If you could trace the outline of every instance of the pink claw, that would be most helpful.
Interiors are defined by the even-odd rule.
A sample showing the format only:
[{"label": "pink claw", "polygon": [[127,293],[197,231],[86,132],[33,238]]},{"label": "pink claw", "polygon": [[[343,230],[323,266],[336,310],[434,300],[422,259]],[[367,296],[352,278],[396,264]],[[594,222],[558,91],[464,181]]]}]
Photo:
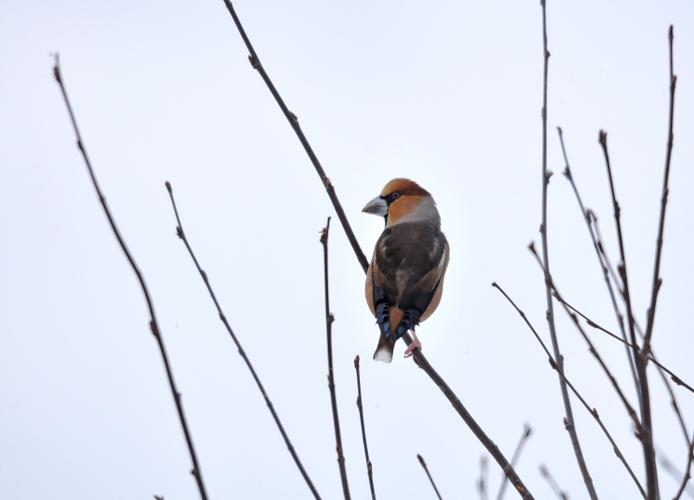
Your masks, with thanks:
[{"label": "pink claw", "polygon": [[415,348],[420,348],[420,350],[422,345],[414,331],[412,331],[413,339],[412,343],[407,347],[404,353],[404,357],[407,358],[412,356]]}]

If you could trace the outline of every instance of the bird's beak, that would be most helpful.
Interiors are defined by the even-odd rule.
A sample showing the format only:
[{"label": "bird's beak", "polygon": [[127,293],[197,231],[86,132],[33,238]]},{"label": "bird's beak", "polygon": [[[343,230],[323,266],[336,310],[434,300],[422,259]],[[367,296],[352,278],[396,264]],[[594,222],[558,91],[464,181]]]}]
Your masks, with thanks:
[{"label": "bird's beak", "polygon": [[362,210],[362,212],[368,213],[381,216],[386,216],[388,211],[388,206],[385,200],[379,196],[370,201]]}]

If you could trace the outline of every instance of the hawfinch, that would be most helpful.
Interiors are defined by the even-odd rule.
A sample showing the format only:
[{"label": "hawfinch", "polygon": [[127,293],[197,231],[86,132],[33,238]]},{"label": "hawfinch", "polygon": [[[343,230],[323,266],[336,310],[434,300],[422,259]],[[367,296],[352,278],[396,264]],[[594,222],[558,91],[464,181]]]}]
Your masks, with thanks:
[{"label": "hawfinch", "polygon": [[372,200],[363,208],[363,212],[385,217],[385,229],[377,241],[367,273],[365,291],[368,306],[376,318],[381,333],[374,357],[377,361],[391,362],[395,342],[408,331],[412,331],[414,340],[404,353],[407,358],[421,344],[414,332],[416,325],[428,318],[437,307],[440,301],[449,255],[448,243],[440,228],[440,216],[431,194],[410,179],[396,178],[387,183],[380,195]]}]

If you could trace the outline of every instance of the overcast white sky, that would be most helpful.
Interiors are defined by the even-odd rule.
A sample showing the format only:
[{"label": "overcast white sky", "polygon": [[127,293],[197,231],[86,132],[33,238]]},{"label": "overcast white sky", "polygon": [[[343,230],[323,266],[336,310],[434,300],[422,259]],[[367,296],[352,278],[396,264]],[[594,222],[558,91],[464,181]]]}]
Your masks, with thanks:
[{"label": "overcast white sky", "polygon": [[[150,285],[211,498],[309,498],[309,494],[246,369],[216,315],[199,278],[176,232],[163,181],[173,182],[186,229],[233,326],[254,363],[306,467],[325,499],[340,497],[326,373],[321,251],[317,235],[333,208],[294,134],[254,70],[222,1],[3,1],[0,19],[0,229],[0,499],[126,499],[162,494],[169,500],[197,498],[189,460],[140,291],[106,223],[81,160],[51,70],[50,52],[60,51],[65,79],[93,162],[115,216]],[[543,281],[526,248],[540,223],[541,19],[539,1],[437,2],[347,2],[237,0],[236,7],[265,65],[314,146],[338,192],[365,252],[370,254],[383,222],[359,211],[392,177],[412,177],[435,195],[452,252],[445,291],[439,311],[419,329],[426,355],[508,457],[527,422],[535,429],[517,470],[538,499],[553,497],[537,470],[544,462],[573,499],[586,497],[567,437],[556,375],[518,316],[489,283],[501,282],[546,337]],[[617,256],[606,177],[597,138],[599,128],[607,129],[623,216],[634,300],[643,322],[649,295],[667,126],[667,26],[675,23],[678,85],[674,149],[660,297],[654,341],[659,358],[691,383],[694,379],[691,300],[694,211],[694,8],[689,1],[548,1],[550,50],[549,165],[558,174],[563,166],[554,126],[563,126],[575,176],[588,205],[599,213],[613,260]],[[369,496],[355,402],[354,355],[361,354],[367,426],[378,498],[432,498],[433,493],[414,456],[423,454],[445,498],[474,498],[482,447],[428,378],[398,351],[391,366],[370,361],[379,334],[363,299],[363,275],[338,223],[330,239],[336,378],[345,452],[353,499]],[[557,174],[550,185],[550,249],[554,274],[565,295],[612,329],[617,327],[588,236],[567,182]],[[600,414],[642,478],[641,451],[621,405],[570,323],[560,316],[558,327],[568,374]],[[577,404],[574,409],[588,464],[601,498],[637,498],[637,492],[594,422]],[[680,468],[687,452],[660,381],[651,369],[656,442]],[[633,402],[635,398],[621,346],[591,331]],[[694,430],[694,397],[677,390],[689,426]],[[677,484],[661,470],[662,496],[669,499]],[[495,494],[501,472],[490,463],[491,489]]]}]

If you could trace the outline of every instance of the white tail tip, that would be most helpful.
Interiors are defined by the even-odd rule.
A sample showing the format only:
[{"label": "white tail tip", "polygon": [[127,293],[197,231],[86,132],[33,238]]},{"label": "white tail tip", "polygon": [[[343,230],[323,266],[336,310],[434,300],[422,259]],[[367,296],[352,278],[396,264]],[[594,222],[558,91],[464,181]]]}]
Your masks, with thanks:
[{"label": "white tail tip", "polygon": [[386,345],[379,348],[375,351],[373,358],[374,360],[389,363],[392,361],[393,355],[393,351]]}]

